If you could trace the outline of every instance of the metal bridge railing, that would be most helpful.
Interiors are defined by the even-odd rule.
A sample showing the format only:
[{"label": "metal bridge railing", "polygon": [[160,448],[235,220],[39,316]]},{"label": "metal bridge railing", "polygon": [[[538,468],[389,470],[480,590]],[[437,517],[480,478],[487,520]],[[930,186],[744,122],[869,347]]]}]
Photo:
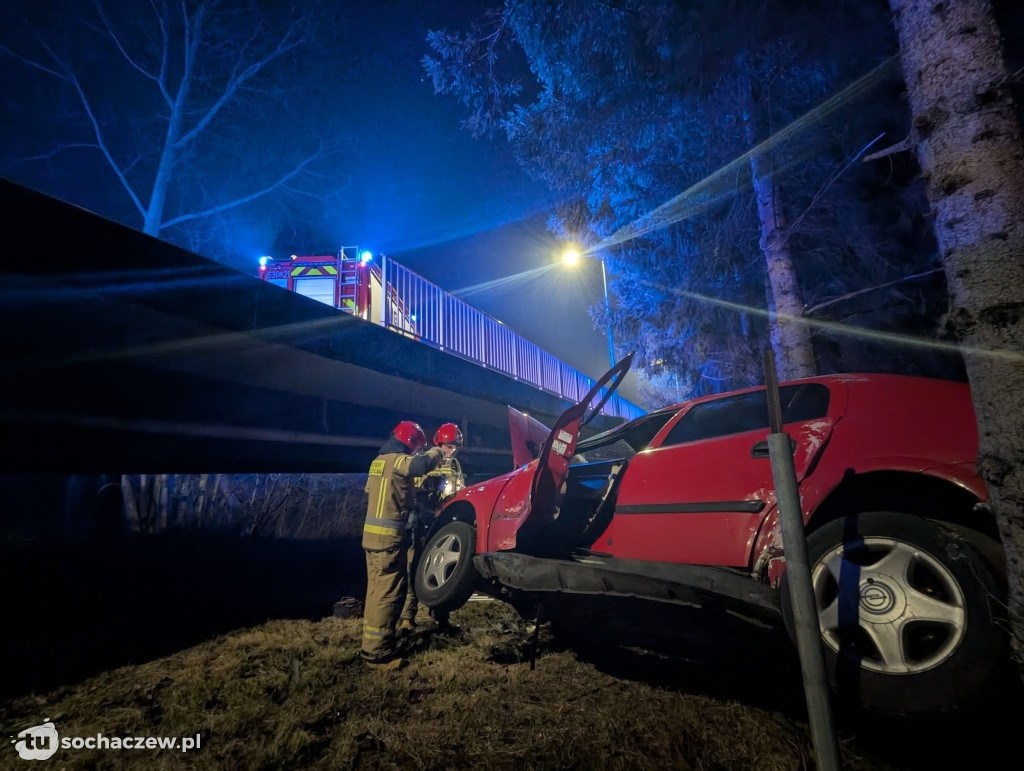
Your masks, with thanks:
[{"label": "metal bridge railing", "polygon": [[[499,321],[475,308],[395,261],[383,256],[379,268],[373,268],[381,279],[381,307],[371,310],[374,320],[393,331],[409,336],[429,345],[499,372],[571,401],[580,401],[593,386],[595,381],[570,367],[551,354],[515,333]],[[640,407],[618,396],[613,396],[601,411],[606,414],[631,419],[646,413]]]}]

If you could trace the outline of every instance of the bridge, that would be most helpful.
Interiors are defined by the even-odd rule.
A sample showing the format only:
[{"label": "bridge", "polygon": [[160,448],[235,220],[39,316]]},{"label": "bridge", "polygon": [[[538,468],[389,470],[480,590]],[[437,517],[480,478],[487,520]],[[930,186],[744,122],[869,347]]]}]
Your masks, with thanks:
[{"label": "bridge", "polygon": [[[590,390],[593,381],[395,262],[383,269],[385,292],[412,292],[403,302],[425,309],[432,304],[462,326],[433,324],[441,337],[432,337],[427,321],[412,335],[383,313],[371,321],[288,291],[43,194],[0,179],[6,238],[0,264],[0,318],[5,332],[0,379],[0,472],[43,472],[61,474],[292,472],[363,472],[389,429],[401,419],[417,419],[429,432],[439,423],[455,419],[464,429],[468,442],[460,457],[476,471],[492,473],[511,469],[506,404],[548,422]],[[592,425],[601,430],[643,411],[616,397]]]}]

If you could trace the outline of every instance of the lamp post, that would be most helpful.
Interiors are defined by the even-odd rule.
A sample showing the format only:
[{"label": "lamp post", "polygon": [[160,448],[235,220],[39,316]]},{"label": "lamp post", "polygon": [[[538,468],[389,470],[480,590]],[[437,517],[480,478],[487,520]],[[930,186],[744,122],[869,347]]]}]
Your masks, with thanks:
[{"label": "lamp post", "polygon": [[[601,264],[603,290],[606,313],[606,321],[610,367],[614,367],[616,363],[611,323],[610,304],[605,263],[603,259],[594,257]],[[577,249],[571,248],[565,251],[562,256],[562,262],[567,265],[572,266],[578,264],[581,258],[580,252]]]}]

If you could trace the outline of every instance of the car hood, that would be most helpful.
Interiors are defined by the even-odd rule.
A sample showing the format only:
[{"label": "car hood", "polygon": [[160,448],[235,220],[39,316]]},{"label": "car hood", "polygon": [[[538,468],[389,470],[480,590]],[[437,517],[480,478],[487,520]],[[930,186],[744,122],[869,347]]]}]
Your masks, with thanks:
[{"label": "car hood", "polygon": [[520,467],[527,464],[538,457],[551,429],[536,419],[510,406],[508,412],[511,446],[515,466]]}]

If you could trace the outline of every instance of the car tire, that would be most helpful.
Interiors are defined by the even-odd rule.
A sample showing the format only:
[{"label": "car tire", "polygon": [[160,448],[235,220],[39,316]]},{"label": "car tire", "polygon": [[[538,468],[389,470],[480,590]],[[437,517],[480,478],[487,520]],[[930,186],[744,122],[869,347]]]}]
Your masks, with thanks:
[{"label": "car tire", "polygon": [[[828,678],[841,700],[872,712],[909,715],[970,709],[1007,665],[1008,642],[999,619],[999,608],[1004,606],[999,582],[981,552],[990,547],[985,536],[912,515],[893,512],[866,512],[825,524],[807,537],[808,556]],[[785,577],[780,588],[782,610],[788,632],[795,641],[793,610]]]},{"label": "car tire", "polygon": [[476,540],[476,530],[472,525],[459,521],[452,521],[439,528],[428,541],[421,554],[415,572],[414,588],[417,598],[430,609],[444,613],[454,611],[466,603],[479,583],[479,575],[473,564]]}]

